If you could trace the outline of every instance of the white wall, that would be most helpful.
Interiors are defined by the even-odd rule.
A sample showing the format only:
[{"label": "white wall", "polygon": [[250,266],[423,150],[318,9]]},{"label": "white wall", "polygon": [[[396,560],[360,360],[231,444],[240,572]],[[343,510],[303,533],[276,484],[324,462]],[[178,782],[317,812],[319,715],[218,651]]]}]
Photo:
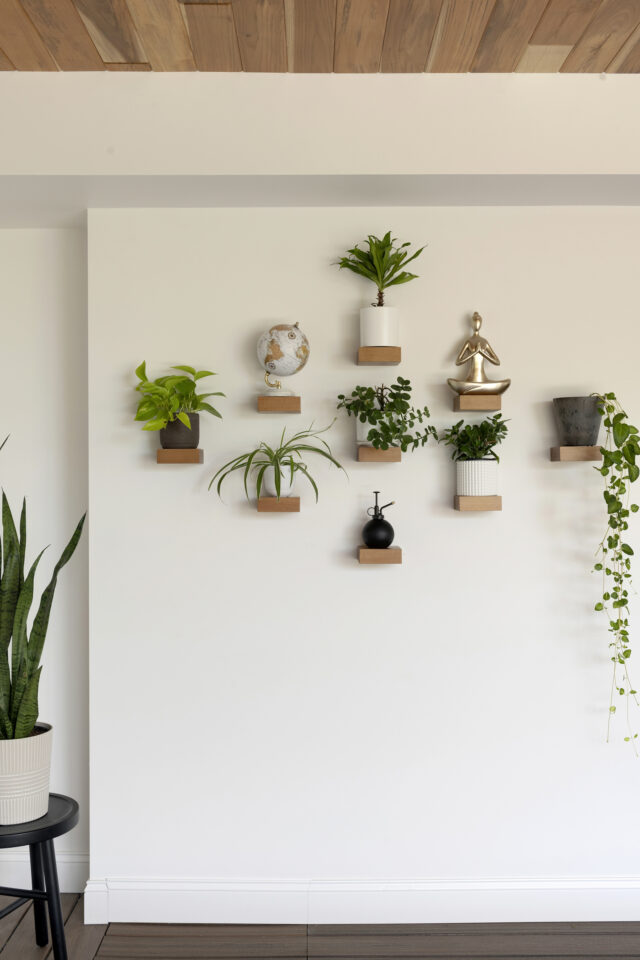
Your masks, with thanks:
[{"label": "white wall", "polygon": [[[44,546],[50,544],[37,573],[37,591],[47,585],[54,565],[87,505],[86,240],[82,231],[56,230],[0,230],[0,287],[2,291],[3,334],[1,351],[2,375],[0,379],[1,435],[11,437],[0,455],[2,485],[17,517],[23,495],[27,498],[28,536],[28,564]],[[88,678],[87,539],[85,533],[71,562],[60,575],[43,657],[44,668],[40,688],[40,717],[54,726],[51,790],[73,795],[81,804],[81,821],[76,829],[56,842],[62,889],[81,890],[88,874]],[[0,883],[20,884],[28,882],[28,850],[5,850],[0,858]]]},{"label": "white wall", "polygon": [[[637,370],[637,208],[553,208],[91,211],[89,217],[89,382],[91,542],[91,877],[87,900],[88,919],[255,921],[630,919],[638,912],[640,837],[633,820],[639,770],[617,727],[614,743],[604,744],[609,680],[607,636],[592,609],[599,587],[588,572],[603,523],[599,478],[588,464],[550,464],[547,450],[556,440],[550,413],[551,397],[614,388],[635,417],[640,416]],[[502,456],[503,513],[471,516],[452,511],[454,469],[443,447],[407,454],[400,466],[355,463],[352,423],[341,417],[331,432],[332,446],[350,477],[319,466],[320,503],[305,491],[298,516],[259,515],[231,480],[222,504],[206,485],[218,465],[283,428],[330,422],[338,392],[400,374],[412,378],[417,403],[428,403],[439,428],[455,420],[445,381],[475,308],[513,384],[503,401],[511,432]],[[356,368],[357,310],[372,293],[331,264],[340,252],[368,232],[391,228],[402,238],[429,245],[418,265],[420,279],[396,292],[403,317],[403,363],[399,370]],[[133,368],[144,358],[155,376],[170,363],[192,363],[217,369],[224,422],[203,421],[204,466],[162,467],[154,463],[155,440],[134,424]],[[297,381],[304,401],[301,417],[258,416],[253,405],[261,374],[253,353],[258,334],[275,320],[300,321],[311,342],[311,360]],[[353,557],[373,488],[398,502],[389,513],[405,555],[402,568],[359,567]]]}]

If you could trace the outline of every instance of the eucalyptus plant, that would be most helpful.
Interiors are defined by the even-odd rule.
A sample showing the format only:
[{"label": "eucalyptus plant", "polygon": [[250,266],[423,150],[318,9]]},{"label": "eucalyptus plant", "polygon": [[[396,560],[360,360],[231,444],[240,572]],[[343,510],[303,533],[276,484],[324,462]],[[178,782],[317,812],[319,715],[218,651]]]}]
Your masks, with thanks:
[{"label": "eucalyptus plant", "polygon": [[605,444],[601,448],[603,460],[601,467],[596,467],[604,479],[603,497],[607,507],[607,527],[597,549],[594,570],[602,574],[602,597],[595,605],[595,610],[603,612],[607,619],[610,637],[609,650],[613,668],[607,729],[607,742],[610,734],[612,717],[617,712],[616,697],[623,697],[627,732],[624,741],[631,743],[636,754],[638,733],[633,732],[630,714],[631,698],[638,705],[637,694],[630,677],[629,662],[632,652],[629,630],[629,596],[632,591],[632,558],[635,552],[625,539],[631,513],[638,513],[638,505],[630,502],[630,486],[640,477],[640,467],[635,463],[640,453],[640,439],[638,429],[630,423],[614,392],[598,395],[600,412],[604,415],[603,423],[606,433]]},{"label": "eucalyptus plant", "polygon": [[282,477],[288,475],[291,483],[298,472],[310,482],[315,494],[316,503],[319,495],[318,487],[307,466],[306,457],[310,454],[322,457],[344,472],[342,465],[335,459],[327,442],[319,436],[331,428],[334,421],[325,428],[314,431],[311,426],[307,429],[298,432],[285,441],[286,428],[282,432],[278,446],[272,447],[263,441],[256,448],[233,459],[219,469],[209,483],[209,490],[218,478],[216,490],[220,497],[223,481],[235,471],[242,470],[246,497],[249,498],[249,477],[254,472],[256,496],[260,497],[266,469],[274,468],[274,481],[277,498],[280,500]]},{"label": "eucalyptus plant", "polygon": [[493,459],[499,462],[499,457],[495,449],[506,438],[508,430],[507,425],[508,421],[503,420],[500,413],[477,424],[465,424],[463,419],[444,431],[440,439],[445,445],[453,447],[451,456],[453,460],[458,461]]},{"label": "eucalyptus plant", "polygon": [[40,664],[59,572],[72,557],[81,535],[85,518],[83,516],[55,566],[50,582],[43,592],[30,630],[27,625],[34,594],[35,575],[44,550],[39,553],[25,576],[25,562],[27,534],[26,501],[23,500],[19,529],[16,528],[8,501],[3,491],[2,498],[2,542],[0,548],[2,563],[0,582],[0,740],[25,738],[31,734],[38,718],[38,689],[42,668]]},{"label": "eucalyptus plant", "polygon": [[373,387],[356,386],[349,398],[342,394],[338,396],[338,409],[345,409],[348,415],[356,417],[361,423],[367,423],[371,426],[366,439],[376,448],[385,450],[392,446],[400,447],[403,452],[426,444],[430,436],[438,440],[436,428],[426,422],[430,415],[428,407],[414,408],[411,404],[411,381],[398,376],[396,382],[387,387],[383,384]]},{"label": "eucalyptus plant", "polygon": [[382,239],[370,234],[364,244],[367,248],[362,250],[358,244],[347,251],[347,255],[340,258],[337,263],[341,269],[346,269],[374,283],[377,288],[377,300],[374,306],[384,306],[384,291],[392,286],[406,283],[416,278],[416,274],[406,271],[406,267],[424,251],[424,245],[409,256],[409,241],[396,247],[397,239],[392,237],[389,230]]},{"label": "eucalyptus plant", "polygon": [[218,410],[207,402],[207,398],[214,396],[226,396],[221,392],[196,393],[197,383],[202,379],[216,374],[207,370],[198,371],[193,367],[186,365],[178,365],[171,368],[182,373],[166,375],[149,381],[146,370],[146,362],[142,362],[134,372],[140,381],[135,388],[142,395],[135,417],[136,421],[147,421],[142,429],[149,431],[157,431],[165,428],[167,424],[177,419],[191,430],[191,424],[189,413],[207,412],[217,417],[222,418]]}]

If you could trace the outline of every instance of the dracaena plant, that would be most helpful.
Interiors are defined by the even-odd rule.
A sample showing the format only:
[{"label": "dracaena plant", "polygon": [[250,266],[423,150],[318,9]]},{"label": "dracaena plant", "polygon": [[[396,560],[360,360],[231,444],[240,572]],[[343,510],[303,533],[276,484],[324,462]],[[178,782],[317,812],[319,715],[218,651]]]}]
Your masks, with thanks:
[{"label": "dracaena plant", "polygon": [[165,375],[154,380],[148,380],[145,361],[135,371],[139,381],[135,389],[142,394],[135,417],[136,421],[146,421],[142,429],[149,431],[157,431],[165,428],[170,421],[179,420],[191,430],[190,413],[207,412],[217,417],[223,418],[217,410],[206,399],[213,396],[226,396],[221,392],[196,393],[197,385],[202,378],[217,375],[209,370],[198,371],[189,365],[178,365],[171,368],[182,373]]},{"label": "dracaena plant", "polygon": [[54,568],[50,582],[42,593],[30,630],[28,626],[28,619],[34,596],[35,574],[44,551],[40,552],[25,576],[25,562],[27,531],[26,502],[23,502],[19,526],[17,530],[6,495],[2,493],[2,567],[0,581],[0,740],[25,738],[31,734],[38,718],[38,690],[42,667],[40,663],[59,573],[72,557],[81,535],[85,517],[83,516]]},{"label": "dracaena plant", "polygon": [[638,705],[637,695],[630,676],[629,666],[632,650],[629,629],[629,597],[632,592],[632,558],[635,552],[626,541],[630,515],[638,511],[638,505],[630,501],[630,486],[640,477],[640,468],[635,461],[640,455],[640,439],[638,430],[630,421],[613,392],[597,395],[606,435],[605,444],[601,448],[603,461],[598,470],[604,479],[603,499],[606,505],[607,527],[597,549],[594,569],[602,575],[601,599],[595,604],[596,611],[602,611],[607,620],[609,636],[609,651],[612,664],[612,676],[607,733],[609,741],[612,720],[617,711],[615,700],[623,698],[626,728],[625,742],[630,742],[637,756],[637,733],[633,731],[630,710],[632,702]]},{"label": "dracaena plant", "polygon": [[416,278],[416,274],[407,271],[406,267],[423,252],[424,246],[410,255],[409,251],[410,243],[406,242],[396,247],[397,240],[388,231],[382,239],[370,234],[364,242],[364,250],[357,244],[347,251],[347,255],[340,258],[337,262],[341,269],[346,269],[374,283],[377,289],[377,300],[372,306],[384,306],[384,291],[392,286],[406,283]]},{"label": "dracaena plant", "polygon": [[508,432],[507,421],[503,420],[500,413],[477,424],[465,424],[463,420],[446,429],[440,438],[445,445],[452,446],[452,459],[456,461],[491,459],[500,460],[495,448],[502,443]]},{"label": "dracaena plant", "polygon": [[366,439],[376,448],[385,450],[392,446],[400,447],[403,452],[426,444],[430,436],[437,440],[438,436],[436,428],[426,422],[430,416],[428,407],[414,408],[411,404],[411,381],[398,376],[396,382],[387,387],[383,384],[373,387],[356,386],[349,397],[342,394],[338,396],[338,409],[345,409],[348,415],[370,425]]},{"label": "dracaena plant", "polygon": [[315,432],[311,427],[297,433],[285,441],[286,429],[282,432],[278,446],[273,447],[262,441],[257,447],[231,460],[219,469],[209,483],[209,490],[217,479],[217,493],[221,496],[221,488],[225,479],[236,471],[243,470],[245,495],[249,498],[249,479],[253,473],[256,496],[260,497],[265,473],[269,467],[274,469],[274,481],[277,498],[280,498],[282,478],[285,477],[292,482],[298,472],[307,479],[313,488],[317,503],[318,497],[318,487],[308,468],[306,460],[309,455],[320,456],[344,472],[344,468],[334,457],[328,444],[320,435],[330,429],[333,424]]}]

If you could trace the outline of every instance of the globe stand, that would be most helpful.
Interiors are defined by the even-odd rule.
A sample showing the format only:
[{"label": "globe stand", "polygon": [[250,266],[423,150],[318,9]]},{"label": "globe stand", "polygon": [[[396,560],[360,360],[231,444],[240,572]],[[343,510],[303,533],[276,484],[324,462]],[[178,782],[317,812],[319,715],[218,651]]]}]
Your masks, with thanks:
[{"label": "globe stand", "polygon": [[258,396],[257,403],[258,412],[265,413],[301,413],[301,398],[290,391],[282,388],[281,381],[277,380],[273,382],[269,379],[269,373],[267,372],[264,377],[267,390]]}]

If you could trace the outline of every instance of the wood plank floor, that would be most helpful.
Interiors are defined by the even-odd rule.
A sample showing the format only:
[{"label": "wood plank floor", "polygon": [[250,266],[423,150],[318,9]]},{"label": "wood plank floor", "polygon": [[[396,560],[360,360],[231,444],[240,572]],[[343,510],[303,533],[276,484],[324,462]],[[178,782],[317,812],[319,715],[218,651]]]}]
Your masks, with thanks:
[{"label": "wood plank floor", "polygon": [[[530,960],[560,960],[567,957],[576,960],[627,960],[640,957],[640,922],[616,923],[422,924],[390,925],[230,925],[119,924],[83,926],[83,897],[71,894],[62,896],[69,960],[245,960],[306,960],[320,958],[335,960],[395,960],[402,957],[418,960]],[[23,907],[0,921],[0,960],[30,960],[52,958],[50,947],[39,948],[34,943],[32,907]],[[0,897],[0,909],[10,901]]]}]

